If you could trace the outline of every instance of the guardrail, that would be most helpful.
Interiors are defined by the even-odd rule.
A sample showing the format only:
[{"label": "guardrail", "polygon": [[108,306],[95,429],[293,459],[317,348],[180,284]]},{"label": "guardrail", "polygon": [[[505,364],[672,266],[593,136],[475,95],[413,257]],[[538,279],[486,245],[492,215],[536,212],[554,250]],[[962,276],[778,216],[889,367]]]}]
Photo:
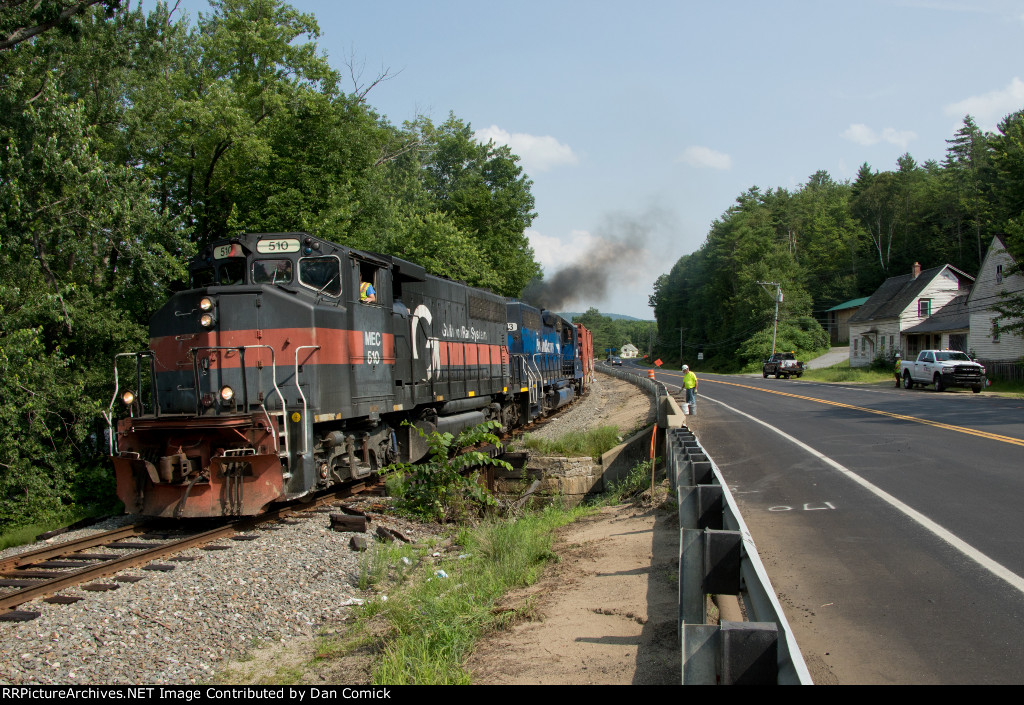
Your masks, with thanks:
[{"label": "guardrail", "polygon": [[[659,427],[664,430],[664,455],[670,488],[678,498],[680,535],[678,635],[682,646],[682,684],[814,684],[740,511],[717,466],[685,425],[665,385],[641,374],[644,368],[619,368],[601,364],[598,371],[630,381],[659,399]],[[718,624],[708,624],[707,595],[734,595],[743,603],[746,619],[742,621],[721,620]]]},{"label": "guardrail", "polygon": [[644,389],[653,395],[659,396],[665,396],[667,393],[665,385],[647,377],[645,368],[630,367],[630,368],[615,367],[607,364],[603,364],[595,367],[596,371],[623,379],[631,382]]},{"label": "guardrail", "polygon": [[[678,629],[682,647],[682,684],[813,684],[811,677],[747,528],[720,472],[689,429],[684,427],[667,429],[665,440],[666,468],[671,487],[678,497],[680,529],[679,602]],[[746,611],[746,621],[721,621],[717,624],[708,624],[706,609],[708,595],[737,595]]]}]

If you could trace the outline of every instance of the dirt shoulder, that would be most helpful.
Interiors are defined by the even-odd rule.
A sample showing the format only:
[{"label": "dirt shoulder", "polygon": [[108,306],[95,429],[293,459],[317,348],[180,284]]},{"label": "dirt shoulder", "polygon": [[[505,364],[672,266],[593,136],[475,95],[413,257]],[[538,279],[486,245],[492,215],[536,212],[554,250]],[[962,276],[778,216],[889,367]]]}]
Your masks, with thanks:
[{"label": "dirt shoulder", "polygon": [[[678,519],[674,508],[653,505],[647,502],[609,507],[561,530],[555,549],[560,561],[551,564],[540,582],[506,598],[502,606],[509,607],[532,603],[531,620],[482,639],[468,664],[474,683],[510,685],[547,684],[680,684],[680,649],[677,634]],[[656,496],[664,499],[664,488]]]}]

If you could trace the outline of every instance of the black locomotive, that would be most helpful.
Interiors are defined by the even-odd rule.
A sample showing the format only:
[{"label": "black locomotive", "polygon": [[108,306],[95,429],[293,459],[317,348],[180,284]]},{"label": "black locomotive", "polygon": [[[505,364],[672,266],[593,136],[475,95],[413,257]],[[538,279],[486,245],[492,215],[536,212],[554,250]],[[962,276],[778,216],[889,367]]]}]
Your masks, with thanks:
[{"label": "black locomotive", "polygon": [[[355,250],[303,233],[258,233],[214,243],[190,262],[190,289],[174,295],[151,319],[149,351],[118,355],[115,364],[115,390],[107,420],[113,425],[114,405],[124,403],[129,413],[111,428],[111,449],[120,497],[129,513],[171,517],[255,516],[273,502],[298,498],[332,484],[362,478],[395,461],[417,462],[427,450],[416,428],[454,433],[486,420],[497,420],[506,428],[518,426],[565,404],[584,391],[593,366],[589,332],[550,312],[426,273],[422,267],[398,258]],[[118,373],[131,364],[133,386],[124,392]]]}]

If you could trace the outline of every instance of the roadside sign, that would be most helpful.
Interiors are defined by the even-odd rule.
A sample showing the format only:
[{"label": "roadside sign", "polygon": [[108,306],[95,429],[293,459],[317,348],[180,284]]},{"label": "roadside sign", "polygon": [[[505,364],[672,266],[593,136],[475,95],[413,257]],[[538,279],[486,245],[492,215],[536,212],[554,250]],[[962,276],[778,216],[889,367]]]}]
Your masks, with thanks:
[{"label": "roadside sign", "polygon": [[662,360],[658,359],[654,361],[654,364],[659,367],[663,364]]}]

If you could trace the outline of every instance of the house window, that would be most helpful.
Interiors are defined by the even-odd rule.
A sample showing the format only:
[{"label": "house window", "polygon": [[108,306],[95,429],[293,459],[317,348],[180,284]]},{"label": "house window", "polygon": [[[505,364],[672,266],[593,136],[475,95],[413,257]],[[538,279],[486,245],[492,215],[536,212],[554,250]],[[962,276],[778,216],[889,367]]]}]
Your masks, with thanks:
[{"label": "house window", "polygon": [[998,322],[994,321],[992,327],[992,343],[1000,343],[1000,328]]},{"label": "house window", "polygon": [[859,339],[854,338],[854,356],[858,356],[859,346]]},{"label": "house window", "polygon": [[893,348],[894,342],[894,337],[895,336],[891,335],[889,337],[889,344],[890,348]]},{"label": "house window", "polygon": [[1003,281],[1003,265],[996,265],[996,283],[1000,285]]},{"label": "house window", "polygon": [[930,316],[931,306],[931,299],[919,299],[918,304],[918,315],[923,318]]}]

